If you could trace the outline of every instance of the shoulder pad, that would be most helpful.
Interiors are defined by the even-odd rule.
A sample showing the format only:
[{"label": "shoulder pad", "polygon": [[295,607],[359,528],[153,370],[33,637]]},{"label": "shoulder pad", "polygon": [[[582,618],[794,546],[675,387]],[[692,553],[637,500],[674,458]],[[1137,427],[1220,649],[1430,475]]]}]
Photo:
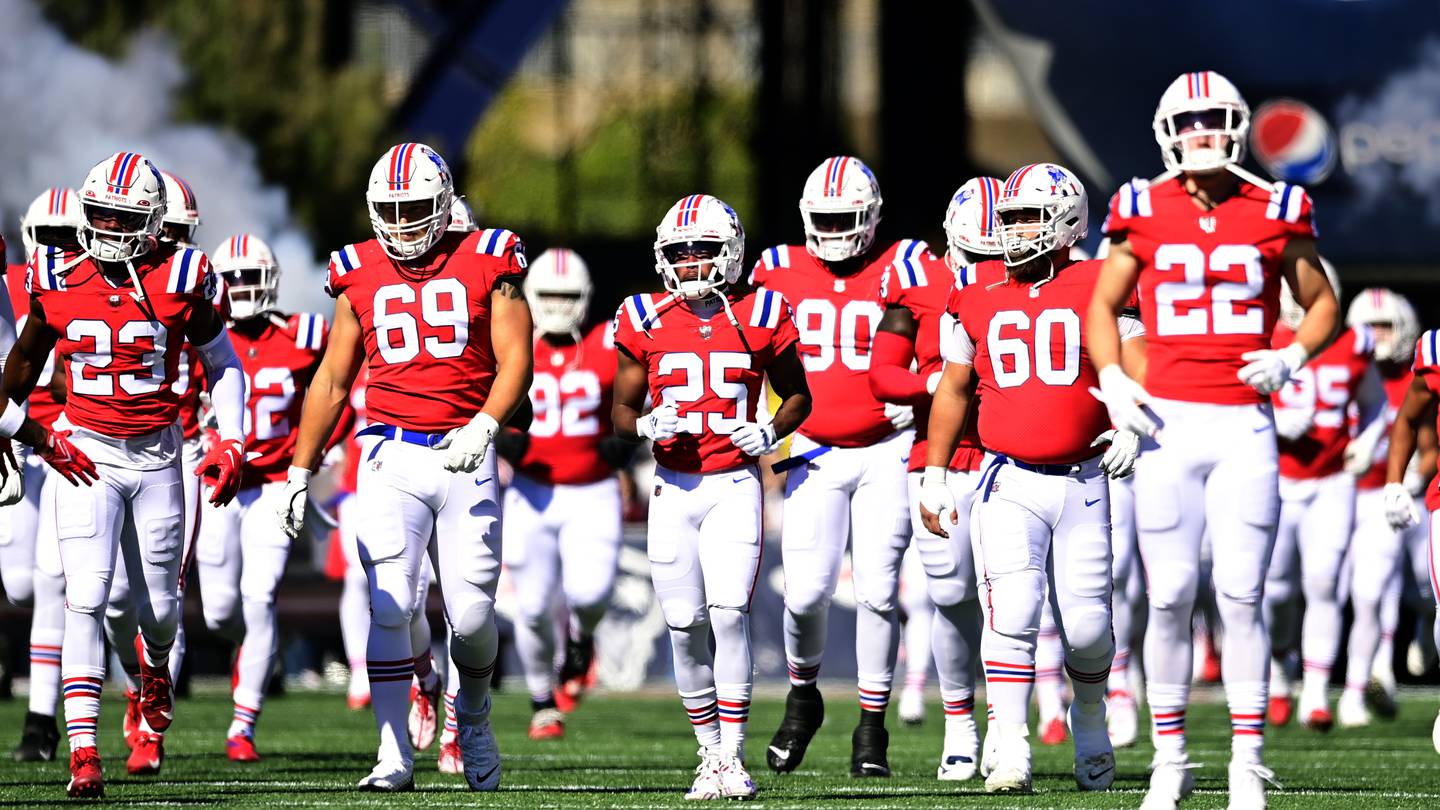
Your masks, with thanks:
[{"label": "shoulder pad", "polygon": [[622,304],[621,311],[626,315],[633,330],[637,332],[647,332],[652,328],[660,326],[661,322],[657,310],[657,305],[652,294],[635,294],[626,299]]},{"label": "shoulder pad", "polygon": [[788,306],[781,294],[761,287],[756,289],[752,303],[752,308],[749,325],[756,328],[774,329],[778,326],[781,313]]},{"label": "shoulder pad", "polygon": [[291,318],[291,325],[295,333],[296,347],[301,350],[316,351],[322,351],[326,335],[327,325],[325,318],[321,315],[314,313],[298,313]]},{"label": "shoulder pad", "polygon": [[359,252],[354,244],[350,244],[337,251],[332,252],[329,264],[327,268],[326,291],[332,296],[337,295],[340,287],[340,280],[350,273],[357,270],[362,266]]},{"label": "shoulder pad", "polygon": [[506,229],[483,229],[477,235],[475,243],[477,253],[490,256],[501,257],[508,251],[521,245],[521,241],[517,235]]},{"label": "shoulder pad", "polygon": [[1150,181],[1142,178],[1134,178],[1122,186],[1116,193],[1116,212],[1123,218],[1148,217],[1153,213],[1150,191]]},{"label": "shoulder pad", "polygon": [[773,270],[791,267],[789,245],[778,245],[767,249],[762,252],[760,261],[766,269]]},{"label": "shoulder pad", "polygon": [[1307,194],[1303,187],[1282,182],[1277,180],[1271,188],[1265,214],[1267,219],[1284,221],[1290,223],[1298,222],[1302,213]]},{"label": "shoulder pad", "polygon": [[38,246],[27,261],[27,268],[25,284],[27,292],[32,293],[37,290],[66,290],[65,277],[66,270],[63,250],[49,246]]},{"label": "shoulder pad", "polygon": [[905,239],[896,244],[892,264],[897,279],[902,289],[920,286],[925,286],[928,282],[920,259],[929,249],[925,241]]},{"label": "shoulder pad", "polygon": [[196,248],[181,247],[174,253],[169,262],[169,272],[166,291],[172,294],[181,294],[199,290],[209,299],[214,296],[214,274],[209,272],[207,256]]},{"label": "shoulder pad", "polygon": [[1427,330],[1418,338],[1415,356],[1415,371],[1429,367],[1433,367],[1440,363],[1440,330]]}]

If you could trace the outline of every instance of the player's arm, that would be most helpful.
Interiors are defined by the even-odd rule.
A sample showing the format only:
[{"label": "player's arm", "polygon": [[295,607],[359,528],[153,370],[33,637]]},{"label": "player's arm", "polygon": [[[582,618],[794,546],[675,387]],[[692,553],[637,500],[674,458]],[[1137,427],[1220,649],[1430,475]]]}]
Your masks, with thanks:
[{"label": "player's arm", "polygon": [[520,279],[512,277],[500,278],[491,294],[491,338],[497,364],[496,377],[481,412],[500,424],[506,423],[527,400],[533,374],[533,326],[529,309],[524,297]]},{"label": "player's arm", "polygon": [[[46,320],[43,308],[38,300],[32,300],[30,314],[4,364],[0,384],[8,401],[23,405],[33,391],[45,367],[45,361],[53,350],[59,335]],[[62,376],[58,368],[54,376]]]},{"label": "player's arm", "polygon": [[914,406],[922,404],[928,400],[939,380],[940,372],[933,373],[928,380],[909,370],[915,356],[914,349],[918,326],[913,313],[904,307],[891,305],[887,307],[872,342],[868,379],[872,394],[881,401]]},{"label": "player's arm", "polygon": [[1418,472],[1422,482],[1431,482],[1437,474],[1437,461],[1440,461],[1440,438],[1437,434],[1434,416],[1428,414],[1417,431],[1417,440],[1419,457]]},{"label": "player's arm", "polygon": [[1306,353],[1301,364],[1328,346],[1340,332],[1341,322],[1337,297],[1326,276],[1313,238],[1292,238],[1287,243],[1281,257],[1281,269],[1297,302],[1305,311],[1305,315],[1297,329],[1293,345],[1300,345]]},{"label": "player's arm", "polygon": [[1087,314],[1085,345],[1097,370],[1100,387],[1091,391],[1105,403],[1115,427],[1140,435],[1153,435],[1158,428],[1158,423],[1144,406],[1148,401],[1148,395],[1137,380],[1143,378],[1145,367],[1143,360],[1143,342],[1139,350],[1142,354],[1138,366],[1139,377],[1135,376],[1137,365],[1133,350],[1127,363],[1122,343],[1119,321],[1138,281],[1142,266],[1131,250],[1128,241],[1119,241],[1111,244],[1097,279]]},{"label": "player's arm", "polygon": [[[31,315],[11,351],[0,375],[0,386],[4,391],[5,398],[3,410],[0,414],[0,437],[16,440],[34,449],[39,456],[71,483],[88,485],[98,477],[94,463],[60,434],[53,433],[28,416],[22,405],[33,390],[44,368],[45,360],[54,349],[58,334],[46,321],[43,309],[38,301],[32,301]],[[8,442],[4,442],[3,451],[12,474],[20,474]]]},{"label": "player's arm", "polygon": [[797,350],[797,343],[792,343],[774,358],[765,370],[771,388],[780,400],[780,405],[775,411],[771,424],[776,442],[793,433],[810,414],[812,401],[805,372]]},{"label": "player's arm", "polygon": [[618,346],[617,351],[617,373],[614,384],[614,400],[612,408],[612,420],[616,436],[631,442],[640,442],[644,437],[638,432],[638,423],[643,409],[648,379],[646,369],[624,346]]},{"label": "player's arm", "polygon": [[1417,435],[1422,422],[1435,409],[1436,393],[1430,389],[1422,375],[1416,374],[1402,402],[1391,430],[1386,479],[1382,494],[1383,505],[1387,521],[1394,528],[1398,530],[1419,522],[1420,516],[1411,493],[1404,485],[1405,473],[1417,444]]},{"label": "player's arm", "polygon": [[948,357],[932,401],[927,435],[928,439],[926,466],[922,481],[920,512],[923,523],[930,532],[942,537],[948,537],[946,515],[950,526],[958,524],[959,516],[945,480],[948,466],[963,434],[972,402],[973,366],[968,363],[958,362]]},{"label": "player's arm", "polygon": [[348,406],[351,388],[363,358],[360,325],[345,295],[341,293],[336,300],[336,311],[323,356],[305,395],[295,451],[291,469],[309,473],[317,469],[322,458],[326,442],[333,434]]},{"label": "player's arm", "polygon": [[222,440],[243,443],[246,388],[243,369],[230,341],[223,319],[217,310],[207,303],[194,308],[186,326],[186,337],[195,348],[204,367],[210,401]]}]

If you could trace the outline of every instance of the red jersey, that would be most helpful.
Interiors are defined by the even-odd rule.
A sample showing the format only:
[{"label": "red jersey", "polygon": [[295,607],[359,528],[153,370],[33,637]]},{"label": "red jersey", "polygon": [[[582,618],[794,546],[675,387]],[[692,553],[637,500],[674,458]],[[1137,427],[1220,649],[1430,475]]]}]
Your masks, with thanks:
[{"label": "red jersey", "polygon": [[230,330],[231,340],[246,377],[247,403],[245,418],[247,461],[244,468],[244,487],[256,486],[262,482],[284,481],[294,453],[304,395],[322,358],[327,332],[326,320],[318,314],[302,313],[284,318],[283,327],[266,318],[258,334],[244,328]]},{"label": "red jersey", "polygon": [[1384,413],[1386,428],[1376,446],[1374,462],[1368,471],[1357,480],[1357,489],[1372,490],[1383,488],[1386,481],[1388,460],[1388,442],[1391,428],[1413,379],[1413,371],[1408,368],[1401,368],[1391,371],[1393,364],[1377,365],[1386,395],[1387,403]]},{"label": "red jersey", "polygon": [[756,459],[733,445],[728,436],[743,423],[756,421],[766,368],[799,339],[788,305],[781,294],[761,288],[745,295],[730,295],[730,307],[740,327],[731,324],[723,308],[703,318],[682,302],[671,302],[658,312],[656,308],[669,296],[642,294],[625,299],[616,316],[614,342],[646,369],[651,402],[675,404],[681,419],[678,436],[653,446],[657,464],[682,473],[712,473],[756,464]]},{"label": "red jersey", "polygon": [[[1418,340],[1414,358],[1413,373],[1421,377],[1428,388],[1436,394],[1440,394],[1440,330],[1426,330]],[[1434,480],[1427,484],[1425,492],[1425,504],[1428,511],[1435,511],[1440,508],[1440,490]],[[1437,414],[1437,431],[1440,431],[1440,414]]]},{"label": "red jersey", "polygon": [[72,424],[113,438],[131,438],[151,434],[177,422],[181,398],[173,386],[179,376],[180,358],[187,340],[186,329],[197,308],[209,307],[216,281],[205,255],[200,250],[164,243],[131,261],[146,298],[137,302],[128,276],[115,285],[102,276],[100,265],[89,257],[79,260],[65,276],[55,273],[60,254],[37,249],[30,263],[27,284],[50,325],[60,334],[56,345],[58,360],[65,368],[68,393],[63,412]]},{"label": "red jersey", "polygon": [[328,270],[327,291],[333,296],[345,295],[361,325],[369,375],[365,405],[369,421],[427,433],[442,433],[468,423],[484,406],[497,371],[491,336],[490,294],[502,278],[521,282],[527,265],[523,244],[517,235],[502,229],[488,229],[466,234],[447,232],[426,256],[424,266],[401,264],[391,259],[376,240],[350,245],[332,254]]},{"label": "red jersey", "polygon": [[[62,405],[55,400],[50,389],[55,354],[52,352],[33,391],[27,400],[27,414],[48,430],[62,411]],[[30,298],[26,284],[26,264],[8,265],[5,280],[16,321],[15,326],[17,337],[23,329],[30,313]]]},{"label": "red jersey", "polygon": [[195,348],[187,342],[180,356],[180,369],[174,387],[180,398],[180,420],[183,438],[187,441],[200,438],[201,430],[199,417],[200,401],[200,393],[206,385],[203,365]]},{"label": "red jersey", "polygon": [[[1374,334],[1367,328],[1347,329],[1328,347],[1309,361],[1273,397],[1276,408],[1301,408],[1314,410],[1313,424],[1305,435],[1294,441],[1279,440],[1279,475],[1292,479],[1315,479],[1339,473],[1344,469],[1344,454],[1351,438],[1348,410],[1372,361],[1374,348]],[[1283,324],[1275,329],[1273,346],[1281,348],[1293,342],[1295,333]]]},{"label": "red jersey", "polygon": [[612,323],[595,326],[579,343],[553,344],[542,335],[537,337],[534,346],[534,377],[529,393],[534,415],[529,431],[530,443],[517,468],[518,473],[548,484],[588,484],[608,478],[614,471],[601,457],[598,450],[601,439],[613,433],[611,417],[613,389],[617,366]]},{"label": "red jersey", "polygon": [[1311,200],[1301,187],[1278,183],[1267,189],[1242,180],[1236,193],[1210,211],[1200,211],[1184,188],[1181,178],[1153,185],[1138,179],[1124,185],[1111,200],[1105,231],[1114,242],[1127,241],[1141,268],[1137,290],[1149,352],[1145,388],[1158,397],[1183,401],[1249,405],[1267,399],[1237,377],[1244,353],[1268,348],[1278,315],[1282,252],[1290,239],[1314,239]]},{"label": "red jersey", "polygon": [[[1090,443],[1111,426],[1107,410],[1088,390],[1098,386],[1097,372],[1082,342],[1090,299],[1103,261],[1089,260],[1067,265],[1050,281],[1037,286],[1008,279],[1000,283],[968,285],[954,297],[955,327],[947,346],[947,361],[973,365],[977,379],[979,437],[986,449],[1026,462],[1041,464],[1069,464],[1092,458],[1099,453]],[[1140,331],[1122,324],[1122,338]]]},{"label": "red jersey", "polygon": [[882,403],[871,394],[868,379],[871,341],[883,315],[879,290],[889,266],[900,265],[903,272],[922,272],[922,257],[936,260],[923,241],[903,240],[886,249],[871,251],[862,270],[844,278],[836,276],[802,246],[777,246],[765,250],[751,272],[752,284],[780,293],[791,304],[800,340],[799,352],[806,371],[814,410],[797,432],[821,444],[844,447],[868,446],[895,432]]}]

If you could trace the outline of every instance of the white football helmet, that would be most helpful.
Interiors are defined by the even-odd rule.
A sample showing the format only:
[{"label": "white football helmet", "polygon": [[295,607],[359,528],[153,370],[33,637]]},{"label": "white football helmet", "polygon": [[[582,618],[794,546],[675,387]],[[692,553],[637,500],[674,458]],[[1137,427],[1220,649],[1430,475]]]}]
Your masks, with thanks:
[{"label": "white football helmet", "polygon": [[1162,95],[1153,120],[1154,137],[1161,148],[1164,165],[1169,171],[1201,173],[1213,172],[1242,163],[1251,113],[1248,106],[1236,88],[1228,79],[1212,71],[1185,73],[1174,80]]},{"label": "white football helmet", "polygon": [[593,286],[587,265],[576,252],[567,248],[553,248],[543,252],[531,263],[524,282],[524,291],[537,331],[543,334],[569,334],[577,332],[587,313],[593,292]]},{"label": "white football helmet", "polygon": [[[656,229],[657,236],[654,246],[657,273],[661,274],[666,290],[687,299],[699,299],[738,281],[743,268],[744,246],[744,232],[737,214],[730,206],[717,198],[702,194],[685,196],[671,207]],[[695,278],[685,279],[683,271],[688,268],[696,268],[698,272]]]},{"label": "white football helmet", "polygon": [[1416,311],[1406,298],[1386,288],[1367,288],[1359,293],[1347,310],[1346,325],[1353,328],[1363,324],[1370,326],[1375,333],[1376,338],[1374,356],[1377,361],[1394,363],[1407,366],[1412,362],[1416,343],[1422,331]]},{"label": "white football helmet", "polygon": [[78,196],[73,189],[56,187],[48,189],[32,201],[21,221],[22,241],[27,259],[41,245],[53,246],[71,250],[78,248],[78,230],[85,222]]},{"label": "white football helmet", "polygon": [[[1088,199],[1084,187],[1074,175],[1063,167],[1048,162],[1019,167],[1005,182],[1000,199],[995,205],[996,229],[1006,266],[1017,266],[1053,251],[1070,247],[1085,237],[1088,232]],[[1037,211],[1039,220],[1018,220],[1012,215],[1024,211]]]},{"label": "white football helmet", "polygon": [[244,320],[263,315],[277,308],[280,270],[271,248],[258,237],[247,234],[237,234],[223,241],[210,256],[212,269],[222,278],[230,318]]},{"label": "white football helmet", "polygon": [[466,233],[477,231],[478,227],[472,207],[463,197],[455,196],[450,206],[450,221],[446,231]]},{"label": "white football helmet", "polygon": [[165,186],[158,170],[146,157],[134,152],[117,152],[94,166],[86,176],[78,192],[81,201],[84,220],[79,232],[80,246],[96,260],[115,262],[128,260],[152,250],[158,236],[166,207]]},{"label": "white football helmet", "polygon": [[[1305,309],[1299,305],[1286,281],[1282,276],[1281,282],[1279,318],[1280,322],[1292,330],[1298,328],[1305,315]],[[1321,264],[1325,274],[1333,290],[1337,301],[1341,296],[1341,285],[1337,269],[1326,259],[1321,256]],[[1415,337],[1418,338],[1418,331]]]},{"label": "white football helmet", "polygon": [[1001,180],[988,177],[977,177],[969,180],[956,191],[947,207],[943,225],[947,243],[946,261],[953,271],[974,263],[984,257],[994,257],[1002,252],[995,228],[994,210],[1002,191]]},{"label": "white football helmet", "polygon": [[806,246],[809,253],[823,261],[838,262],[863,254],[872,246],[880,219],[882,200],[879,186],[871,170],[856,157],[838,156],[825,160],[807,178],[799,205],[806,236]]},{"label": "white football helmet", "polygon": [[194,247],[194,234],[201,221],[195,196],[189,184],[175,174],[161,170],[166,192],[167,205],[165,214],[162,219],[162,235],[181,246]]},{"label": "white football helmet", "polygon": [[445,161],[429,147],[420,143],[403,143],[390,148],[372,168],[367,194],[371,224],[378,241],[387,255],[399,260],[415,259],[425,254],[439,239],[449,225],[451,206],[454,196],[452,175]]}]

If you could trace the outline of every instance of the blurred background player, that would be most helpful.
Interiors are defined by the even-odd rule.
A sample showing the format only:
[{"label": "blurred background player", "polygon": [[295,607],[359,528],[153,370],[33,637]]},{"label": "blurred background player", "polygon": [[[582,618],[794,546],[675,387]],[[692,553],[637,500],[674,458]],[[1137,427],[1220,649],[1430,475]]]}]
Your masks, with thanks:
[{"label": "blurred background player", "polygon": [[815,412],[791,442],[790,457],[775,468],[788,470],[781,543],[785,580],[785,646],[791,686],[784,717],[767,750],[767,764],[778,773],[797,769],[824,716],[824,703],[816,684],[824,654],[830,606],[847,545],[850,540],[856,606],[856,647],[860,720],[852,736],[851,776],[889,776],[885,722],[898,646],[897,598],[901,559],[910,539],[905,464],[911,442],[912,408],[877,401],[868,386],[871,342],[884,313],[878,296],[887,267],[893,263],[915,266],[927,249],[923,242],[905,239],[887,246],[875,243],[882,202],[879,185],[868,167],[854,157],[838,156],[825,160],[808,176],[799,206],[806,239],[804,247],[781,245],[764,250],[752,273],[752,284],[781,293],[793,308],[801,355],[815,399]]},{"label": "blurred background player", "polygon": [[[931,628],[936,669],[939,676],[946,732],[937,774],[941,780],[963,780],[973,777],[979,765],[978,730],[974,721],[975,666],[980,647],[981,609],[967,524],[955,527],[948,538],[933,534],[923,527],[918,509],[920,481],[925,462],[930,401],[943,369],[939,339],[945,319],[945,306],[953,290],[975,281],[979,263],[997,260],[1000,247],[994,231],[994,206],[1002,188],[998,179],[981,177],[967,181],[952,197],[943,220],[948,245],[943,265],[926,249],[915,262],[892,265],[886,272],[881,294],[886,310],[874,336],[869,377],[871,391],[879,400],[915,407],[915,439],[909,454],[908,479],[912,542],[905,564],[913,557],[921,567],[929,601],[923,609],[937,611]],[[974,492],[974,477],[984,456],[971,424],[951,460],[947,479],[958,502],[966,502]],[[907,690],[914,661],[907,661]],[[906,627],[907,655],[913,633]]]},{"label": "blurred background player", "polygon": [[[628,441],[652,440],[657,463],[649,515],[648,553],[654,587],[669,630],[677,688],[699,743],[701,761],[686,799],[752,798],[756,789],[745,767],[745,733],[754,678],[748,616],[762,556],[762,490],[757,461],[800,425],[810,411],[810,398],[789,305],[781,294],[764,288],[746,293],[733,290],[744,268],[744,233],[736,213],[721,200],[700,193],[680,199],[657,226],[656,268],[669,295],[641,294],[628,297],[615,316],[615,342],[619,353],[613,417],[617,434]],[[770,423],[758,422],[764,380],[781,400]],[[642,415],[647,392],[654,407]]]},{"label": "blurred background player", "polygon": [[[1149,436],[1137,465],[1135,491],[1141,558],[1165,563],[1147,566],[1149,605],[1144,657],[1157,753],[1145,809],[1171,808],[1192,792],[1194,780],[1184,737],[1193,652],[1191,620],[1200,576],[1200,549],[1207,530],[1215,553],[1214,583],[1224,630],[1222,668],[1233,728],[1229,789],[1231,808],[1264,807],[1264,782],[1274,778],[1262,758],[1269,661],[1261,598],[1279,511],[1277,451],[1269,397],[1335,336],[1339,309],[1316,252],[1310,199],[1301,187],[1263,181],[1240,168],[1250,109],[1231,82],[1215,72],[1205,71],[1180,75],[1162,94],[1152,124],[1167,171],[1153,181],[1128,182],[1113,196],[1105,227],[1111,242],[1088,322],[1088,344],[1100,373],[1100,390],[1116,425]],[[1120,367],[1115,319],[1137,288],[1149,351],[1143,386]],[[1278,350],[1271,348],[1282,275],[1306,312],[1292,343]]]},{"label": "blurred background player", "polygon": [[430,661],[429,646],[417,650],[409,632],[423,559],[433,561],[450,622],[449,650],[460,677],[455,709],[465,779],[473,791],[498,790],[502,764],[490,724],[490,682],[499,645],[493,606],[500,565],[501,517],[496,459],[489,446],[497,429],[521,404],[530,383],[532,325],[521,287],[527,264],[522,241],[509,230],[447,233],[454,182],[445,160],[423,143],[403,143],[390,148],[372,168],[366,197],[376,238],[332,253],[327,290],[337,301],[335,321],[325,355],[309,390],[279,519],[293,538],[303,527],[310,475],[319,467],[323,448],[341,419],[360,365],[368,366],[363,457],[357,483],[357,545],[370,582],[371,624],[366,665],[380,739],[376,766],[358,785],[361,790],[390,792],[413,789],[413,751],[406,724],[408,687],[415,676],[437,676],[416,668]]},{"label": "blurred background player", "polygon": [[[524,287],[535,326],[534,375],[529,394],[533,418],[528,433],[505,427],[496,446],[515,465],[515,477],[505,496],[506,565],[515,582],[517,603],[516,642],[533,711],[529,734],[532,739],[560,738],[564,732],[564,718],[557,706],[557,689],[565,689],[566,707],[573,709],[593,661],[595,629],[604,615],[614,582],[622,538],[620,486],[614,471],[625,464],[630,448],[614,435],[610,419],[616,362],[611,322],[601,323],[582,333],[593,290],[588,268],[579,255],[563,247],[542,252],[532,263]],[[566,682],[557,685],[556,660],[557,630],[555,621],[557,600],[562,600],[567,621],[559,628],[568,668]]]},{"label": "blurred background player", "polygon": [[[1300,368],[1272,398],[1279,446],[1281,512],[1264,592],[1264,604],[1272,651],[1268,720],[1278,726],[1290,720],[1292,669],[1297,650],[1303,663],[1303,681],[1299,704],[1300,721],[1308,728],[1327,732],[1334,722],[1327,693],[1331,669],[1338,654],[1341,635],[1345,566],[1355,515],[1355,477],[1343,467],[1351,432],[1351,413],[1356,414],[1356,426],[1362,433],[1377,419],[1383,421],[1386,398],[1383,383],[1372,362],[1374,334],[1364,325],[1343,331],[1335,341]],[[1304,315],[1286,283],[1282,282],[1279,322],[1275,330],[1274,346],[1290,344]],[[1340,292],[1338,273],[1322,259],[1327,277],[1338,299]]]}]

